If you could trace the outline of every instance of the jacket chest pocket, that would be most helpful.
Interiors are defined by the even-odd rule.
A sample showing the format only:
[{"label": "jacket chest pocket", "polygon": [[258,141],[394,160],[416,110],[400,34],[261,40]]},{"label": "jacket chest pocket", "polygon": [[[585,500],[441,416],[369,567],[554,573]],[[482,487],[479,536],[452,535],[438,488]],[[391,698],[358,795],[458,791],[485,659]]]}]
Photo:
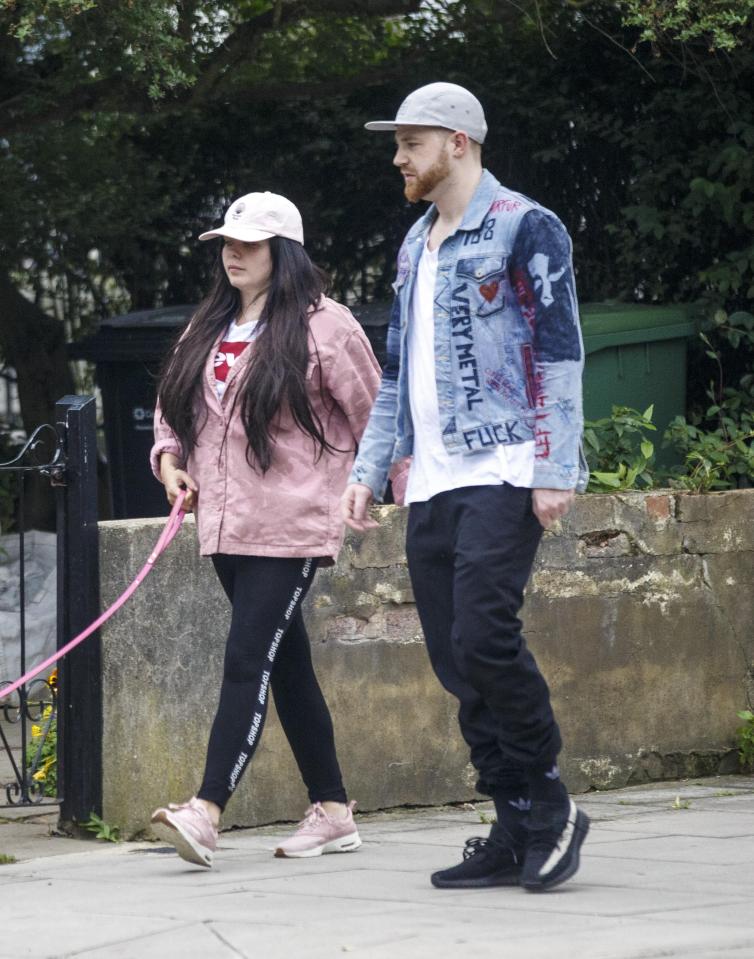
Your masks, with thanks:
[{"label": "jacket chest pocket", "polygon": [[506,257],[499,255],[493,256],[483,256],[460,258],[457,262],[456,273],[459,283],[465,280],[469,301],[470,313],[484,319],[504,310],[506,306]]}]

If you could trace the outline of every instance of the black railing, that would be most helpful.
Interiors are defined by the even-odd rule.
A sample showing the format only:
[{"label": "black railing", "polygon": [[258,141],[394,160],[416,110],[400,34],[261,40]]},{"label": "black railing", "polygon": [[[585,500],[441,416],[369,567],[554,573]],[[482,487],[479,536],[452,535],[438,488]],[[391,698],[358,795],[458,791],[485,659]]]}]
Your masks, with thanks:
[{"label": "black railing", "polygon": [[[5,756],[12,775],[7,783],[0,782],[0,806],[60,804],[62,821],[85,821],[92,812],[101,813],[101,692],[99,634],[95,633],[66,657],[49,679],[34,679],[0,702],[0,760]],[[39,427],[14,459],[0,465],[0,474],[15,474],[18,504],[17,517],[19,544],[19,653],[21,675],[34,665],[26,662],[25,489],[28,474],[46,475],[55,489],[57,524],[57,648],[65,644],[95,619],[99,612],[98,537],[97,532],[97,460],[95,398],[89,396],[66,396],[56,404],[56,424]],[[0,677],[0,689],[14,681],[17,677]]]},{"label": "black railing", "polygon": [[[4,796],[0,794],[0,806],[27,805],[58,802],[57,790],[50,790],[49,785],[54,782],[58,771],[51,768],[57,762],[54,747],[50,753],[50,742],[56,730],[57,706],[56,684],[54,680],[34,680],[0,701],[0,740],[12,772],[12,778],[4,784]],[[7,492],[18,501],[15,516],[18,533],[19,586],[18,591],[19,623],[19,668],[22,675],[27,671],[26,570],[26,486],[29,474],[48,476],[53,482],[58,481],[64,470],[61,438],[54,427],[46,424],[37,428],[15,457],[0,465],[0,473],[12,476],[11,488]],[[14,681],[14,677],[2,677],[0,689]]]},{"label": "black railing", "polygon": [[[57,603],[58,649],[66,644],[94,621],[100,613],[98,536],[96,408],[94,398],[89,396],[67,396],[56,403],[56,421],[66,463],[65,484],[58,487],[57,522]],[[102,814],[101,752],[102,740],[102,701],[100,635],[98,630],[67,655],[60,665],[59,715],[61,732],[58,740],[61,792],[61,819],[63,823],[85,822],[92,813]]]}]

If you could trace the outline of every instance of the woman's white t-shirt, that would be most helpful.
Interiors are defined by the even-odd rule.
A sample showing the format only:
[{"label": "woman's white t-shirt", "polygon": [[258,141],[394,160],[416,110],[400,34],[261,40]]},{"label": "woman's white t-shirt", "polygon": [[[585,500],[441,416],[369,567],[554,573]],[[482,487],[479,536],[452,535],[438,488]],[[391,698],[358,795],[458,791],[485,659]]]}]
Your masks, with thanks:
[{"label": "woman's white t-shirt", "polygon": [[253,320],[239,326],[235,322],[231,323],[225,337],[218,347],[214,362],[214,371],[218,398],[222,399],[226,388],[226,382],[231,369],[238,358],[257,334],[258,320]]}]

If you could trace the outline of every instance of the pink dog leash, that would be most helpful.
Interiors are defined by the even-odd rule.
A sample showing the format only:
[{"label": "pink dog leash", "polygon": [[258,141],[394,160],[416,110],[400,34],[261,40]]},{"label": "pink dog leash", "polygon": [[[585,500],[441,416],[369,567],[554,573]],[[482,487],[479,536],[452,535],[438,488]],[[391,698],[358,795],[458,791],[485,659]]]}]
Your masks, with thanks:
[{"label": "pink dog leash", "polygon": [[157,559],[168,547],[178,532],[185,516],[182,504],[186,495],[185,491],[180,491],[164,528],[154,548],[143,567],[134,580],[115,602],[89,626],[43,662],[27,672],[21,677],[10,685],[0,689],[0,700],[8,696],[64,656],[88,637],[121,608],[136,590],[152,569]]}]

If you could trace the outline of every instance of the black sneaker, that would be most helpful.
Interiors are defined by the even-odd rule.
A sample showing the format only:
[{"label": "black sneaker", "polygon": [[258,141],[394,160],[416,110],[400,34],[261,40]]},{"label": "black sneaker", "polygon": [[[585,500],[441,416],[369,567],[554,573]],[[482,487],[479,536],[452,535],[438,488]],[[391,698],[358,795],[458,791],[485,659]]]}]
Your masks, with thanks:
[{"label": "black sneaker", "polygon": [[562,810],[543,803],[533,804],[529,824],[529,837],[522,874],[521,883],[527,890],[534,892],[546,890],[565,881],[574,875],[579,867],[579,850],[589,830],[589,817],[570,800],[565,816]]},{"label": "black sneaker", "polygon": [[432,884],[438,888],[476,888],[496,886],[516,886],[520,884],[521,870],[521,857],[509,846],[502,845],[491,837],[486,839],[479,837],[470,838],[466,841],[463,853],[463,861],[457,865],[434,873],[431,877]]}]

